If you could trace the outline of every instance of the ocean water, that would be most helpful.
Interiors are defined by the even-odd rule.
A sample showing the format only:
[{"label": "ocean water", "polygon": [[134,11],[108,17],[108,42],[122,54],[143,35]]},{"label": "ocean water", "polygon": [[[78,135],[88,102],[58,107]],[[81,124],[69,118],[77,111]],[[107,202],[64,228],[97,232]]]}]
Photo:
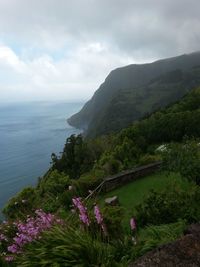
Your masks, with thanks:
[{"label": "ocean water", "polygon": [[[48,169],[50,165],[51,157],[52,152],[58,153],[62,151],[67,137],[74,133],[79,133],[80,131],[68,125],[66,119],[71,115],[78,111],[83,105],[83,103],[46,102],[31,102],[33,103],[0,104],[0,211],[9,199],[10,198],[22,189],[27,186],[36,184],[38,177],[43,175]],[[0,212],[0,218],[2,215]]]}]

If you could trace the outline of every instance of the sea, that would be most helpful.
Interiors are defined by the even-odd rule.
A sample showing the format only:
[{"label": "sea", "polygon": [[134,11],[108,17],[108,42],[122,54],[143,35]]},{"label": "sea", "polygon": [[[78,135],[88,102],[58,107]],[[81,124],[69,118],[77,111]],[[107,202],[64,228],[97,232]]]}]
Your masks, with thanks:
[{"label": "sea", "polygon": [[[53,152],[59,155],[62,151],[67,138],[72,134],[76,134],[80,133],[80,130],[73,128],[68,124],[66,119],[81,109],[84,103],[67,103],[63,101],[58,101],[56,102],[32,102],[9,104],[1,103],[0,106],[0,212],[9,199],[25,187],[37,185],[38,177],[42,176],[48,169],[50,167],[51,155]],[[1,211],[0,213],[0,218],[3,218]]]}]

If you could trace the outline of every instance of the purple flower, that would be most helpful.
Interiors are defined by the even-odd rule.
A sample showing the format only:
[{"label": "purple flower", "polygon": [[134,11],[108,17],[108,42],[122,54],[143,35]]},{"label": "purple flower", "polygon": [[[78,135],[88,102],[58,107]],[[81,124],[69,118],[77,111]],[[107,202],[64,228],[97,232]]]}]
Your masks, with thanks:
[{"label": "purple flower", "polygon": [[86,225],[89,226],[90,225],[90,221],[87,215],[87,214],[82,213],[82,214],[79,215],[80,220]]},{"label": "purple flower", "polygon": [[102,224],[103,220],[103,217],[102,216],[99,208],[98,205],[95,205],[94,207],[94,211],[95,217],[97,221],[98,224]]},{"label": "purple flower", "polygon": [[136,230],[136,222],[134,218],[132,217],[130,220],[130,226],[132,231]]},{"label": "purple flower", "polygon": [[80,198],[76,197],[78,198],[73,198],[72,201],[75,207],[78,208],[79,205],[80,207],[81,203],[81,198]]},{"label": "purple flower", "polygon": [[[42,232],[48,230],[52,225],[57,224],[61,224],[62,222],[63,221],[57,218],[53,215],[49,213],[45,213],[40,209],[35,211],[36,215],[37,216],[33,217],[27,216],[27,220],[23,223],[20,221],[11,223],[17,230],[17,231],[13,239],[13,243],[9,246],[7,248],[8,252],[15,254],[21,253],[24,245],[33,241],[40,238]],[[5,240],[6,236],[3,234],[0,235],[0,240]]]},{"label": "purple flower", "polygon": [[79,211],[79,217],[82,222],[86,225],[88,226],[90,225],[90,221],[88,216],[87,209],[83,204],[81,200],[81,198],[73,198],[72,200],[74,207],[78,209]]},{"label": "purple flower", "polygon": [[7,250],[12,253],[17,253],[19,251],[19,247],[15,244],[10,245],[12,246],[8,246]]},{"label": "purple flower", "polygon": [[98,224],[100,225],[103,231],[105,236],[107,236],[107,230],[106,226],[103,222],[103,217],[97,204],[96,206],[95,204],[94,209],[94,214]]}]

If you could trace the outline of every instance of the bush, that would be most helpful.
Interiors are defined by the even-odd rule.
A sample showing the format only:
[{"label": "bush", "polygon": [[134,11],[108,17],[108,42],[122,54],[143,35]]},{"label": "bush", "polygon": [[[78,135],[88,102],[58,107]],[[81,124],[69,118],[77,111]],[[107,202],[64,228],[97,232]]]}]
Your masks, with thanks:
[{"label": "bush", "polygon": [[55,196],[59,195],[61,193],[68,188],[69,183],[70,185],[70,180],[68,176],[66,174],[62,173],[60,173],[56,170],[55,170],[51,172],[47,175],[47,176],[40,180],[40,181],[37,187],[38,191],[41,196],[45,195],[45,193],[51,194]]},{"label": "bush", "polygon": [[82,196],[86,196],[89,194],[89,190],[94,190],[103,180],[103,176],[101,171],[99,171],[95,170],[87,174],[83,175],[77,180],[71,180],[71,183],[72,185],[75,189],[76,195]]},{"label": "bush", "polygon": [[24,189],[14,197],[11,199],[9,201],[6,205],[3,210],[3,212],[8,218],[13,219],[20,218],[24,218],[26,215],[27,214],[31,212],[33,208],[36,204],[37,200],[36,190],[35,189],[31,187],[28,187]]},{"label": "bush", "polygon": [[102,212],[103,213],[104,221],[108,231],[109,236],[114,239],[116,238],[120,239],[123,235],[123,231],[122,220],[124,216],[124,211],[122,207],[118,206],[105,206]]},{"label": "bush", "polygon": [[[36,190],[38,195],[40,199],[40,207],[46,212],[56,212],[59,208],[61,206],[68,207],[69,202],[68,201],[69,197],[67,196],[69,195],[71,200],[72,196],[70,190],[69,192],[68,188],[71,183],[71,182],[68,176],[64,173],[60,173],[56,170],[55,170],[53,171],[52,171],[47,175],[43,177],[44,178],[40,180]],[[63,201],[63,197],[66,197],[65,201]]]},{"label": "bush", "polygon": [[114,157],[113,153],[111,152],[105,152],[101,157],[99,161],[96,163],[95,168],[98,169],[102,170],[104,172],[104,176],[106,176],[114,174],[122,170],[122,165],[120,161]]},{"label": "bush", "polygon": [[142,156],[139,161],[139,165],[145,165],[156,162],[156,161],[160,161],[161,159],[162,158],[158,155],[154,155],[146,154]]},{"label": "bush", "polygon": [[170,171],[179,172],[182,176],[187,178],[189,180],[196,182],[196,184],[200,184],[200,148],[198,144],[197,145],[197,141],[193,140],[194,141],[187,141],[182,144],[173,144],[169,145],[167,150],[163,153],[163,162],[166,170]]},{"label": "bush", "polygon": [[200,218],[200,207],[198,203],[200,203],[200,188],[197,186],[190,186],[190,188],[182,189],[177,184],[172,184],[172,185],[167,187],[167,188],[160,192],[151,191],[151,192],[147,197],[142,204],[136,206],[136,217],[139,225],[143,226],[151,224],[154,225],[166,224],[175,222],[179,219],[185,219],[188,223],[197,222]]}]

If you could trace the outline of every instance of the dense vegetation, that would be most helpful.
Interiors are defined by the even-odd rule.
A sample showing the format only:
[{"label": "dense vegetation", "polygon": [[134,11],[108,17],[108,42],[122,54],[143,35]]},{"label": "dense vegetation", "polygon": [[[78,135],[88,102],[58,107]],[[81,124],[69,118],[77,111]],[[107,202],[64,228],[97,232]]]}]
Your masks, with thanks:
[{"label": "dense vegetation", "polygon": [[[102,180],[105,177],[136,166],[150,163],[159,160],[163,157],[171,167],[170,171],[180,171],[182,175],[198,182],[199,160],[198,146],[196,146],[197,140],[191,141],[184,141],[200,137],[200,89],[195,89],[180,101],[169,107],[159,111],[144,119],[135,123],[130,127],[123,130],[119,133],[99,137],[95,139],[83,139],[82,135],[68,137],[63,152],[60,157],[52,153],[52,166],[45,176],[39,180],[36,188],[26,188],[17,196],[10,201],[4,210],[6,216],[14,218],[21,213],[24,214],[24,210],[30,211],[34,208],[41,207],[46,211],[55,212],[64,208],[68,208],[73,194],[84,196],[88,195],[88,190],[93,190]],[[161,144],[166,144],[173,142],[188,142],[188,149],[180,148],[178,153],[178,145],[174,144],[175,148],[171,151],[176,151],[173,155],[160,153],[156,148]],[[182,162],[180,162],[180,156],[178,156],[178,162],[183,166],[189,166],[190,170],[181,170],[177,162],[177,155],[182,155]],[[25,205],[21,201],[23,198],[28,200]],[[67,186],[72,186],[73,190],[69,191]],[[187,160],[191,164],[186,164]],[[176,168],[172,168],[175,164]],[[192,177],[188,172],[192,173]]]},{"label": "dense vegetation", "polygon": [[190,189],[192,184],[185,179],[177,173],[172,173],[168,174],[168,172],[164,171],[159,171],[144,178],[129,183],[109,192],[105,194],[99,194],[98,199],[99,203],[103,206],[105,198],[114,196],[118,196],[119,202],[123,208],[125,213],[125,219],[127,220],[136,213],[136,206],[142,204],[152,191],[156,192],[160,192],[172,185],[176,185],[182,190]]},{"label": "dense vegetation", "polygon": [[[63,152],[60,156],[52,154],[52,166],[45,176],[40,178],[36,187],[26,188],[15,197],[9,201],[3,211],[9,221],[0,227],[0,249],[2,265],[7,265],[4,261],[6,248],[10,247],[7,261],[14,257],[13,266],[32,266],[62,266],[124,266],[152,248],[173,240],[182,235],[187,224],[200,221],[200,208],[198,204],[200,200],[199,175],[200,152],[199,147],[200,127],[199,123],[200,115],[200,89],[195,89],[175,104],[150,115],[118,133],[103,136],[93,139],[84,139],[81,135],[68,137]],[[122,199],[122,206],[110,207],[104,207],[101,203],[97,206],[94,199],[85,202],[84,197],[88,195],[88,191],[93,189],[107,176],[126,169],[156,161],[162,159],[164,163],[165,172],[170,174],[165,178],[170,184],[165,188],[158,186],[156,190],[144,194],[145,180],[138,191],[146,197],[138,201],[133,198],[129,197],[130,213],[124,211]],[[136,219],[137,227],[132,222],[130,230],[127,223],[133,214]],[[177,183],[170,182],[170,177],[174,175]],[[49,226],[47,230],[44,226],[44,220]],[[74,198],[79,196],[83,199]],[[146,183],[148,188],[148,177]]]}]

